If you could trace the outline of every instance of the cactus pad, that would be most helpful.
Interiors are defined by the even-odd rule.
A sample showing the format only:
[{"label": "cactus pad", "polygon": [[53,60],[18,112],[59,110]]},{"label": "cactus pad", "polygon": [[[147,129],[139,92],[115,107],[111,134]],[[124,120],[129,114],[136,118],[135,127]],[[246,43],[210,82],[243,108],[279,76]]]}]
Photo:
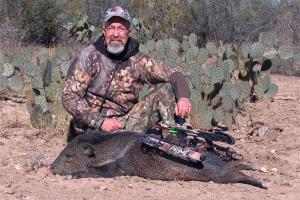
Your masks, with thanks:
[{"label": "cactus pad", "polygon": [[187,62],[189,62],[195,59],[195,58],[198,54],[199,50],[198,47],[193,47],[189,48],[186,52],[185,57]]},{"label": "cactus pad", "polygon": [[222,68],[220,67],[217,67],[213,68],[211,75],[212,84],[221,83],[223,81],[224,77],[224,73]]},{"label": "cactus pad", "polygon": [[214,55],[218,54],[218,49],[215,44],[216,43],[210,42],[206,44],[206,48],[208,52],[209,55]]},{"label": "cactus pad", "polygon": [[6,89],[7,87],[7,79],[1,75],[0,76],[0,92]]},{"label": "cactus pad", "polygon": [[234,103],[235,103],[231,96],[229,95],[224,95],[226,96],[222,97],[222,105],[225,111],[229,111],[228,112],[232,110],[235,105]]},{"label": "cactus pad", "polygon": [[265,95],[267,98],[271,98],[275,96],[277,94],[278,90],[278,86],[275,84],[271,84],[267,91]]},{"label": "cactus pad", "polygon": [[14,67],[13,65],[9,63],[5,63],[4,65],[3,63],[3,69],[2,76],[7,77],[7,78],[12,76],[14,73]]},{"label": "cactus pad", "polygon": [[230,130],[232,128],[233,122],[234,122],[232,113],[226,112],[224,117],[224,121],[223,121],[226,127],[228,127]]},{"label": "cactus pad", "polygon": [[287,45],[283,45],[279,47],[278,51],[278,55],[279,55],[281,59],[288,59],[292,57],[293,57],[293,50]]},{"label": "cactus pad", "polygon": [[255,59],[258,58],[262,57],[264,54],[264,48],[262,44],[258,42],[257,42],[253,44],[252,43],[249,54],[251,58]]},{"label": "cactus pad", "polygon": [[192,47],[196,47],[197,45],[197,35],[195,33],[191,33],[189,36],[188,41],[190,46]]},{"label": "cactus pad", "polygon": [[12,77],[10,77],[9,82],[9,87],[13,90],[17,91],[23,88],[24,84],[19,71],[16,71]]},{"label": "cactus pad", "polygon": [[272,46],[276,44],[277,40],[277,39],[274,33],[268,32],[262,32],[259,37],[259,40],[262,44]]},{"label": "cactus pad", "polygon": [[249,58],[250,51],[251,47],[251,43],[249,42],[243,42],[241,46],[241,52],[243,57],[247,59],[248,58]]},{"label": "cactus pad", "polygon": [[199,51],[197,58],[198,63],[201,64],[205,63],[207,61],[208,57],[208,53],[206,49],[204,48],[200,48]]},{"label": "cactus pad", "polygon": [[220,105],[218,108],[214,110],[213,117],[213,119],[217,122],[221,122],[223,121],[225,116],[225,112],[224,112],[222,107]]},{"label": "cactus pad", "polygon": [[30,63],[25,63],[23,67],[24,73],[28,76],[33,77],[37,75],[37,71],[36,67],[35,67]]},{"label": "cactus pad", "polygon": [[156,47],[156,44],[154,40],[151,40],[147,41],[146,45],[149,51],[154,51]]}]

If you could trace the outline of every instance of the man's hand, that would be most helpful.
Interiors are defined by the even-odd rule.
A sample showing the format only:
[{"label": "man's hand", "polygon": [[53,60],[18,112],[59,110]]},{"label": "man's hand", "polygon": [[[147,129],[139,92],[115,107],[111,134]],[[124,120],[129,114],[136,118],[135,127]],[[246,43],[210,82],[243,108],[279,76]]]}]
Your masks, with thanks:
[{"label": "man's hand", "polygon": [[175,110],[176,115],[182,117],[186,117],[190,114],[192,106],[191,103],[191,101],[187,98],[186,98],[183,97],[178,100],[176,105]]},{"label": "man's hand", "polygon": [[101,130],[107,132],[111,132],[122,129],[124,127],[119,121],[114,118],[105,118],[101,127]]}]

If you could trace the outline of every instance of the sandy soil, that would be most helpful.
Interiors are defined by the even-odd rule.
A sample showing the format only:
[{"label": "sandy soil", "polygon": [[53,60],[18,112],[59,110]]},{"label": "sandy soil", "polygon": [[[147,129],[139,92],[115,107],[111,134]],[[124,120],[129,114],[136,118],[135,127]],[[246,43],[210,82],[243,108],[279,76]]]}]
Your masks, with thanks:
[{"label": "sandy soil", "polygon": [[237,139],[234,149],[244,154],[246,160],[265,168],[267,172],[244,172],[268,183],[269,189],[265,190],[242,184],[224,184],[176,181],[172,182],[149,180],[137,177],[99,178],[95,179],[91,178],[72,180],[67,180],[61,176],[48,176],[45,169],[55,158],[64,147],[66,137],[64,133],[55,134],[31,128],[25,104],[15,103],[11,101],[0,101],[0,199],[175,199],[252,199],[256,200],[265,199],[299,199],[300,191],[300,77],[272,76],[273,80],[279,87],[279,94],[271,101],[265,101],[250,105],[247,109],[248,114],[238,119],[240,128],[231,132]]}]

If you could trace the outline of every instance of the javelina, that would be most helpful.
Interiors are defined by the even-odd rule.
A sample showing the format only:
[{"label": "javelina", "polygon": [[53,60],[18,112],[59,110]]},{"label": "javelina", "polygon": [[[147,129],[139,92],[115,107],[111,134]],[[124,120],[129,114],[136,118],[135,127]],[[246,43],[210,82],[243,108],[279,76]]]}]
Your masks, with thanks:
[{"label": "javelina", "polygon": [[69,175],[76,178],[85,177],[112,177],[125,175],[138,176],[151,179],[162,180],[185,180],[202,181],[206,182],[211,181],[219,183],[241,183],[248,184],[262,188],[266,188],[265,184],[242,173],[240,169],[252,169],[248,165],[238,164],[231,162],[224,162],[215,152],[205,152],[206,159],[201,163],[193,163],[175,159],[171,157],[148,153],[144,153],[141,151],[143,135],[128,131],[123,131],[118,133],[110,134],[94,131],[77,137],[69,143],[52,164],[51,167],[52,172],[56,174]]}]

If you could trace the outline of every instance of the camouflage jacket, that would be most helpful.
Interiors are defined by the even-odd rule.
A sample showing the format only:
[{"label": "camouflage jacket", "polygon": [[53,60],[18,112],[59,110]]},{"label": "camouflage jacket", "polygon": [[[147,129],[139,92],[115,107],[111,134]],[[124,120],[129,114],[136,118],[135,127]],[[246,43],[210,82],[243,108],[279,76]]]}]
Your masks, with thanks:
[{"label": "camouflage jacket", "polygon": [[130,37],[123,53],[119,56],[115,57],[107,52],[104,42],[101,36],[96,43],[82,50],[80,54],[71,63],[65,82],[62,99],[65,109],[78,121],[90,127],[99,129],[105,117],[123,116],[127,114],[138,101],[139,92],[145,83],[153,84],[165,82],[171,83],[174,89],[177,98],[184,97],[189,97],[190,93],[187,81],[182,74],[175,69],[167,67],[162,61],[156,60],[149,57],[138,52],[138,43]]}]

